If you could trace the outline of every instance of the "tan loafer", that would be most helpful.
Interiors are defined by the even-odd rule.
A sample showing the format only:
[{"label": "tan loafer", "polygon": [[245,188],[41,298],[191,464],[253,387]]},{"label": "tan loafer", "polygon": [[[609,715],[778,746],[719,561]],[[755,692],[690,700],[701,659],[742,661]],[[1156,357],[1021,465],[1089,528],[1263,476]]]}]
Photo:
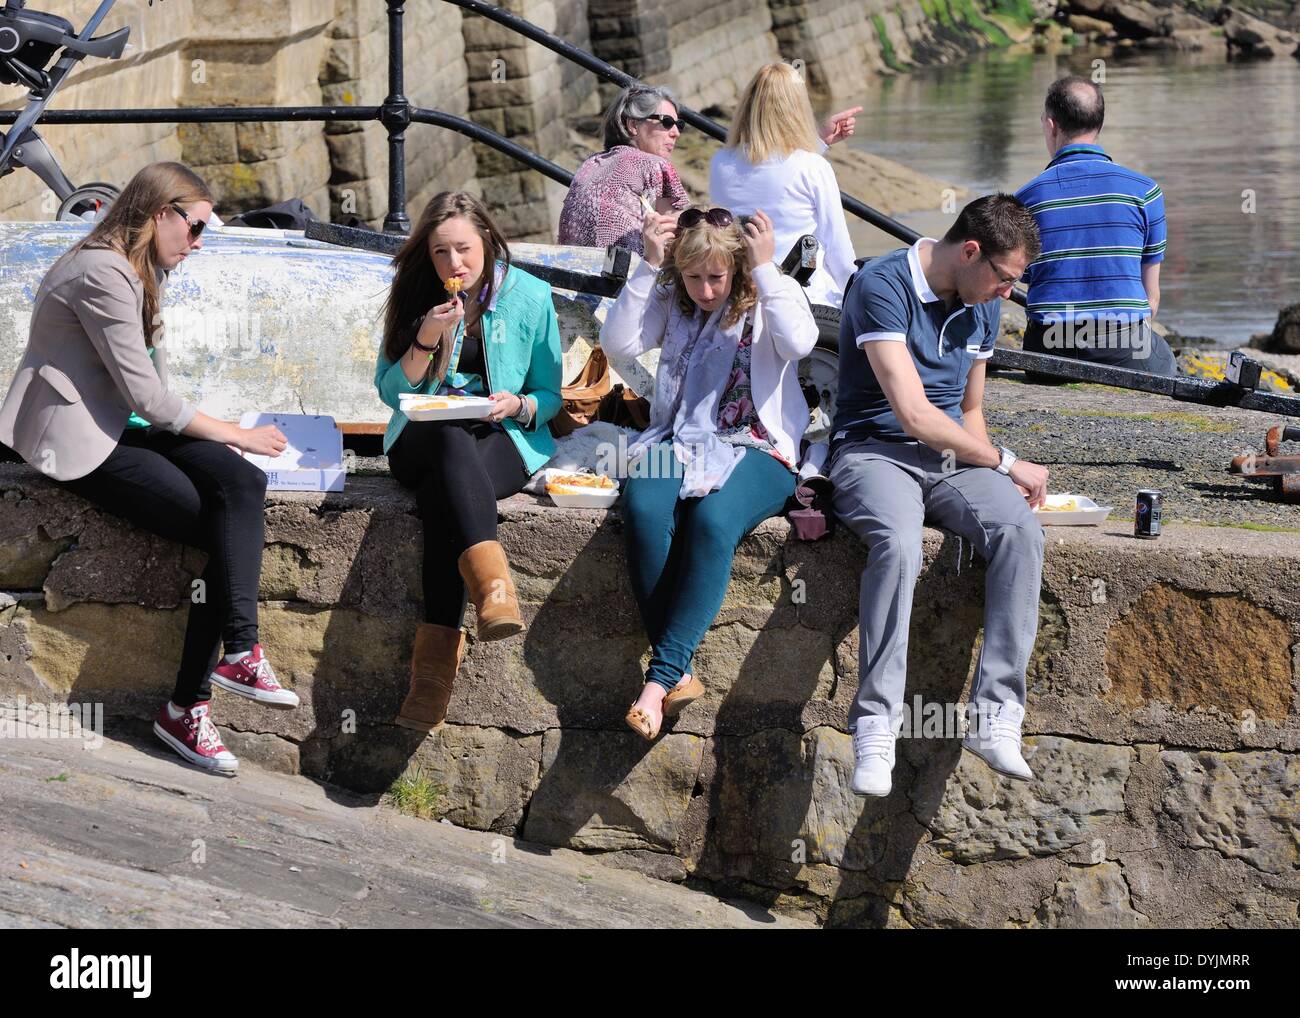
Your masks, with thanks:
[{"label": "tan loafer", "polygon": [[679,685],[667,693],[662,704],[664,717],[671,717],[681,712],[684,708],[704,695],[706,687],[692,674],[688,673],[685,677],[687,681]]},{"label": "tan loafer", "polygon": [[648,741],[654,741],[659,733],[659,727],[653,725],[651,718],[643,709],[637,707],[634,702],[625,717],[626,724]]}]

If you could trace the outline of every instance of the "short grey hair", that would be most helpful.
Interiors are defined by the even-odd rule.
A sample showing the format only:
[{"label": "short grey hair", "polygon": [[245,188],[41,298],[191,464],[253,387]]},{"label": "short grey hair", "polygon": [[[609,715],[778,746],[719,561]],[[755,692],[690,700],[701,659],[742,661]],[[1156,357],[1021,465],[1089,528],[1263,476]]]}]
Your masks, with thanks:
[{"label": "short grey hair", "polygon": [[606,111],[603,122],[604,145],[607,150],[619,145],[632,145],[632,139],[625,122],[629,119],[642,119],[656,114],[661,103],[666,101],[672,104],[675,110],[679,110],[677,99],[668,87],[634,84],[623,89]]}]

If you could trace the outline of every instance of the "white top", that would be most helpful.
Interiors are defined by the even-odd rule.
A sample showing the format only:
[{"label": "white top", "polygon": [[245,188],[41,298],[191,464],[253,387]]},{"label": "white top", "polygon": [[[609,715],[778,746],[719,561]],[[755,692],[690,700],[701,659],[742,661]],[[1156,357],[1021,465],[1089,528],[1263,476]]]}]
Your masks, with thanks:
[{"label": "white top", "polygon": [[[751,392],[760,420],[776,447],[788,463],[798,463],[800,441],[810,422],[809,410],[798,379],[798,362],[809,355],[817,343],[818,327],[798,284],[769,261],[752,272],[758,299],[754,311],[751,356]],[[608,312],[600,333],[600,347],[613,356],[633,358],[662,345],[666,333],[670,303],[676,299],[674,290],[656,285],[657,270],[641,259]]]},{"label": "white top", "polygon": [[757,165],[751,164],[739,148],[722,148],[711,158],[709,187],[712,204],[728,208],[736,215],[750,215],[761,208],[773,221],[776,244],[775,261],[782,262],[797,239],[804,234],[813,234],[822,246],[818,267],[805,290],[810,301],[840,308],[847,283],[855,269],[854,253],[833,167],[823,156],[799,149],[784,158],[773,157]]}]

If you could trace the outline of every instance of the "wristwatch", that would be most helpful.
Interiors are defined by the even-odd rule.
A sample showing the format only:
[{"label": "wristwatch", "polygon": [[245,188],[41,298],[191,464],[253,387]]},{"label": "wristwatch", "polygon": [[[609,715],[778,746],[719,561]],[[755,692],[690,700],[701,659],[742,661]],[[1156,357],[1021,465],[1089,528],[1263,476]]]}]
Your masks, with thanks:
[{"label": "wristwatch", "polygon": [[1005,475],[1009,475],[1012,467],[1018,458],[1011,450],[1004,446],[1000,446],[1001,460],[995,469],[1000,473]]}]

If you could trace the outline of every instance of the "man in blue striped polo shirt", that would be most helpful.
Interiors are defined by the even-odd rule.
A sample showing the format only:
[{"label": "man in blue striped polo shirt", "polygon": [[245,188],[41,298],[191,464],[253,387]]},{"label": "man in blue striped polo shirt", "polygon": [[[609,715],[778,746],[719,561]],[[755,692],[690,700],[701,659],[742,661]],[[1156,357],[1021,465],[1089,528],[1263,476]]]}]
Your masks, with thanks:
[{"label": "man in blue striped polo shirt", "polygon": [[1023,349],[1168,375],[1177,374],[1176,361],[1168,345],[1149,325],[1159,305],[1159,272],[1166,245],[1164,202],[1160,186],[1149,177],[1117,165],[1096,142],[1104,122],[1104,102],[1100,86],[1083,77],[1073,76],[1058,80],[1049,88],[1041,121],[1051,160],[1045,170],[1015,193],[1037,220],[1043,251],[1028,269],[1028,320]]}]

